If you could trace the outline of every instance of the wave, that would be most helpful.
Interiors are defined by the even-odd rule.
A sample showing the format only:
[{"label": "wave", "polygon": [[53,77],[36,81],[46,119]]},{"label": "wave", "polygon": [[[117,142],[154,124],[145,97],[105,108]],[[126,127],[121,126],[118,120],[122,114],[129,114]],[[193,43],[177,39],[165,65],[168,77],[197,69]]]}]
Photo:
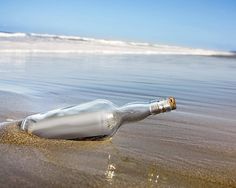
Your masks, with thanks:
[{"label": "wave", "polygon": [[25,33],[12,33],[4,32],[0,32],[0,37],[4,38],[11,37],[24,37],[28,35]]},{"label": "wave", "polygon": [[59,53],[63,54],[68,53],[87,54],[98,54],[117,55],[123,55],[121,54],[128,55],[133,55],[131,54],[138,55],[192,55],[211,56],[222,56],[229,57],[234,56],[230,53],[224,52],[219,53],[219,52],[205,52],[199,51],[193,52],[181,51],[183,52],[165,51],[125,51],[105,50],[55,50],[31,49],[8,49],[4,50],[0,49],[0,53],[55,53],[55,54]]},{"label": "wave", "polygon": [[209,50],[201,49],[197,49],[184,47],[174,46],[155,44],[145,43],[131,42],[112,40],[99,39],[83,37],[76,36],[58,35],[47,34],[27,33],[14,33],[0,32],[0,41],[2,41],[0,45],[0,53],[78,53],[101,54],[143,54],[150,55],[154,54],[177,55],[186,55],[225,56],[232,56],[236,54],[231,52]]}]

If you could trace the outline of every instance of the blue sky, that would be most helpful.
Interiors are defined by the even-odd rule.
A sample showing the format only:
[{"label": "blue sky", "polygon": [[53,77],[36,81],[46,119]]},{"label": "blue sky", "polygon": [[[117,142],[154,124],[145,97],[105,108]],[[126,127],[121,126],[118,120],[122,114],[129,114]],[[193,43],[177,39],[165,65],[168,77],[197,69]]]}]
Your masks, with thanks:
[{"label": "blue sky", "polygon": [[75,35],[87,37],[146,42],[184,46],[206,48],[228,50],[236,50],[236,0],[147,0],[56,0],[0,0],[0,31],[23,32],[48,33],[55,34]]}]

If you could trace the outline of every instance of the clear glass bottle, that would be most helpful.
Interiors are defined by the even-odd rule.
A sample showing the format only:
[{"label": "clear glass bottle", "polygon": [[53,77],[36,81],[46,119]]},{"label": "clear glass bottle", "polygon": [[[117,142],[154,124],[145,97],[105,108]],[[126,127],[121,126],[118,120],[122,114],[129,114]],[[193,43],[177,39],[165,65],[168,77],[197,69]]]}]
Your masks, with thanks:
[{"label": "clear glass bottle", "polygon": [[100,99],[94,101],[79,105],[50,111],[46,113],[32,115],[27,117],[22,121],[21,126],[22,129],[32,134],[36,135],[40,137],[58,139],[76,139],[80,140],[85,139],[99,139],[103,138],[110,137],[116,133],[120,126],[126,123],[137,121],[144,119],[148,116],[170,111],[176,109],[176,103],[174,97],[170,97],[163,100],[157,101],[153,101],[149,103],[132,103],[119,107],[115,106],[112,102],[105,100]]}]

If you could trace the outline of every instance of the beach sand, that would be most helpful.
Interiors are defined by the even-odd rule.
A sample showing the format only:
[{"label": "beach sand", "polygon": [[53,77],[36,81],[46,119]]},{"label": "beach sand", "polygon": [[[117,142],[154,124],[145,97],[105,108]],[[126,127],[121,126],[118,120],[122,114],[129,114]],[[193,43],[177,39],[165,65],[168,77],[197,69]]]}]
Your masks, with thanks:
[{"label": "beach sand", "polygon": [[0,120],[3,122],[7,119],[21,119],[30,114],[89,101],[99,98],[105,98],[119,105],[134,101],[147,101],[153,99],[157,96],[175,96],[177,101],[177,110],[173,112],[150,117],[142,121],[122,126],[111,140],[101,141],[77,141],[49,140],[30,135],[20,130],[16,121],[0,124],[0,179],[1,187],[142,187],[236,187],[236,120],[235,116],[236,110],[236,79],[234,75],[236,68],[235,59],[191,56],[134,56],[72,55],[26,54],[8,54],[1,59],[0,68],[6,72],[1,72],[0,81]]}]

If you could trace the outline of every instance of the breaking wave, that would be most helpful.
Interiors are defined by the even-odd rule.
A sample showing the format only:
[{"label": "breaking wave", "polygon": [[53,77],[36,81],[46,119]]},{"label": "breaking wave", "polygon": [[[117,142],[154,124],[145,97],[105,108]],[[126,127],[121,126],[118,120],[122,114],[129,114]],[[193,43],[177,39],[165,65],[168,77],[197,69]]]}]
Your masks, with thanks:
[{"label": "breaking wave", "polygon": [[235,53],[230,52],[210,50],[189,48],[185,47],[174,46],[154,44],[146,43],[130,42],[110,40],[90,38],[84,37],[75,36],[57,35],[48,34],[26,33],[16,33],[0,32],[0,53],[77,53],[100,54],[140,54],[153,55],[157,54],[176,55],[201,55],[212,56],[210,55],[219,56],[234,56]]}]

